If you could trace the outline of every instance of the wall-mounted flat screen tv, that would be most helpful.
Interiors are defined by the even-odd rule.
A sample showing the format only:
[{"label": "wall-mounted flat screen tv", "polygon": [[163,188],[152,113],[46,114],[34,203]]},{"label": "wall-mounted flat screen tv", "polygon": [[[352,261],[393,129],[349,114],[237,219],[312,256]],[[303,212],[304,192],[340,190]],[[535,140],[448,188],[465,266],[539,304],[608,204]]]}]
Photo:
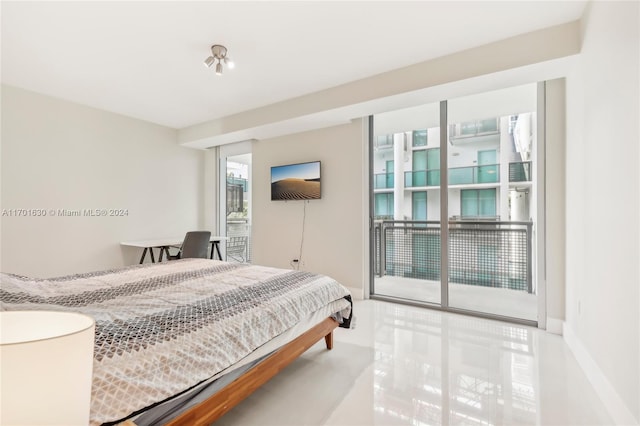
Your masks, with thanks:
[{"label": "wall-mounted flat screen tv", "polygon": [[320,161],[309,162],[271,167],[271,200],[298,200],[321,199],[321,165]]}]

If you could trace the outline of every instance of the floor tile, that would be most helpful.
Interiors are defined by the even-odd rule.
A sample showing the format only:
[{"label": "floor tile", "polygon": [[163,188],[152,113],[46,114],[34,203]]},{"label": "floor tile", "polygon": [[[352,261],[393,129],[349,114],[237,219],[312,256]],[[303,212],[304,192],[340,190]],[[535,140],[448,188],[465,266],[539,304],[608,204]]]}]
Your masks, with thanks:
[{"label": "floor tile", "polygon": [[334,350],[326,351],[323,341],[318,343],[266,385],[216,423],[223,425],[323,425],[329,426],[406,425],[606,425],[613,422],[561,337],[535,328],[388,302],[367,300],[354,302],[355,329],[336,329]]}]

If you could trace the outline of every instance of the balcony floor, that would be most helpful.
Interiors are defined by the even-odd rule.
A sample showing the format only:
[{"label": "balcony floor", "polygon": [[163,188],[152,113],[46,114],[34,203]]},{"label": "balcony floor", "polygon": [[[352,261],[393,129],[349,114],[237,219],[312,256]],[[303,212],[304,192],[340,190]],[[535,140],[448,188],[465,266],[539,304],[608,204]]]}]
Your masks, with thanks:
[{"label": "balcony floor", "polygon": [[[538,321],[537,309],[537,296],[526,292],[506,289],[451,283],[449,287],[449,306],[457,308],[521,319]],[[379,277],[375,276],[375,294],[417,301],[440,304],[440,282],[427,280],[390,276]]]}]

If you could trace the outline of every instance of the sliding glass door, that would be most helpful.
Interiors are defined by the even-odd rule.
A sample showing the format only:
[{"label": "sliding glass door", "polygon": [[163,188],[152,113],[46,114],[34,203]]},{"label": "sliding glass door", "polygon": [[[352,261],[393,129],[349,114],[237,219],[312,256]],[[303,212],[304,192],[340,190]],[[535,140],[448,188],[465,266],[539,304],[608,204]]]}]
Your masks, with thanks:
[{"label": "sliding glass door", "polygon": [[449,224],[448,273],[449,307],[507,317],[536,321],[538,304],[533,276],[533,233],[536,224],[535,205],[537,187],[532,178],[533,163],[536,144],[536,83],[447,101]]},{"label": "sliding glass door", "polygon": [[230,262],[251,263],[251,181],[252,159],[250,143],[240,143],[220,147],[219,158],[220,173],[219,178],[220,185],[219,192],[219,206],[220,228],[227,238],[223,247],[223,258]]},{"label": "sliding glass door", "polygon": [[438,103],[378,115],[375,117],[372,155],[374,208],[372,213],[374,234],[372,241],[374,245],[374,294],[378,295],[439,305],[441,297],[440,280],[440,212],[438,168],[440,130],[439,126]]},{"label": "sliding glass door", "polygon": [[373,116],[371,149],[373,210],[372,215],[372,296],[441,307],[448,310],[459,310],[529,321],[537,321],[537,288],[534,273],[537,186],[533,175],[536,147],[536,83],[386,113]]}]

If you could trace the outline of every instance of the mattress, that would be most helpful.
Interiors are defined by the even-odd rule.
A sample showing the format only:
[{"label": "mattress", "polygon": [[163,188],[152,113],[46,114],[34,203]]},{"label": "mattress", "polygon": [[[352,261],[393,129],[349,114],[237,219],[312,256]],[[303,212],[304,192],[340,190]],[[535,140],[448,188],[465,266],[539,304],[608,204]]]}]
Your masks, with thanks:
[{"label": "mattress", "polygon": [[312,273],[202,259],[183,259],[177,261],[47,279],[35,279],[9,274],[0,275],[0,310],[59,310],[85,313],[96,319],[96,334],[90,423],[96,425],[121,420],[145,410],[212,378],[252,361],[279,346],[278,337],[286,344],[288,330],[307,327],[306,321],[312,321],[314,313],[335,314],[338,319],[350,316],[349,292],[345,287],[329,277]]}]

